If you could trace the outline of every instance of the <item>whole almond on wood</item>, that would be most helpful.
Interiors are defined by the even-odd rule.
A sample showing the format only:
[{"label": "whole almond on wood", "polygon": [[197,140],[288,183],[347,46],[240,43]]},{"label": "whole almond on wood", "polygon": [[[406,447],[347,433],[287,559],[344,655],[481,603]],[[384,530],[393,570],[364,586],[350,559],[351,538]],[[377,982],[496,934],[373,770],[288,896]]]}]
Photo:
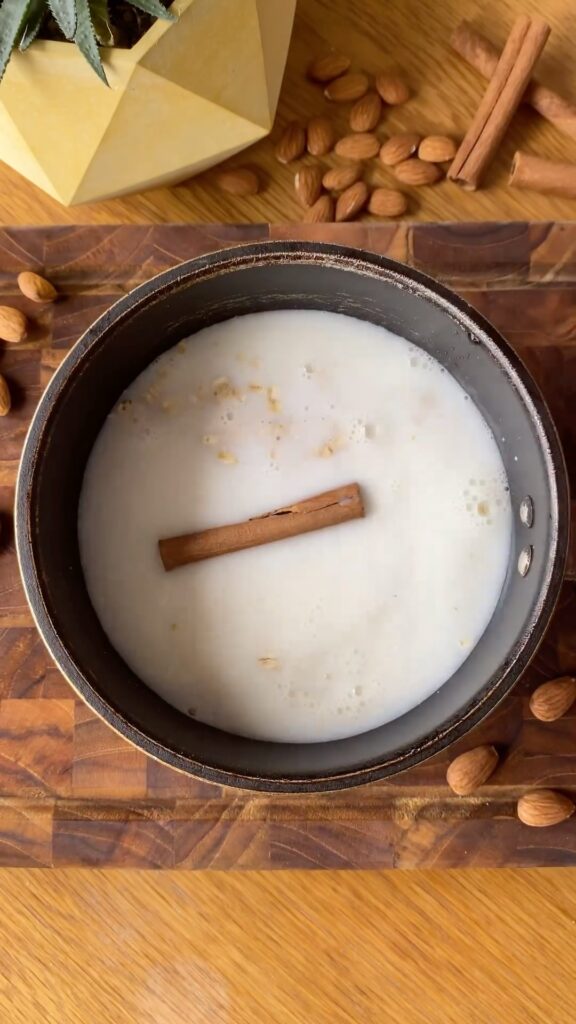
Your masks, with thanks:
[{"label": "whole almond on wood", "polygon": [[36,273],[29,271],[24,271],[19,274],[17,280],[20,290],[26,297],[35,302],[43,303],[55,301],[58,294],[56,288],[47,279]]},{"label": "whole almond on wood", "polygon": [[416,133],[400,133],[392,136],[382,145],[379,154],[380,161],[387,166],[394,166],[406,160],[416,152],[421,140],[421,136]]},{"label": "whole almond on wood", "polygon": [[349,120],[350,128],[355,132],[370,132],[377,127],[380,121],[382,113],[382,102],[377,92],[369,91],[355,103],[351,110]]},{"label": "whole almond on wood", "polygon": [[399,216],[406,212],[407,206],[407,199],[404,194],[396,190],[384,188],[376,188],[371,193],[368,204],[368,209],[371,214],[382,217],[394,217]]},{"label": "whole almond on wood", "polygon": [[27,334],[28,322],[26,316],[19,310],[13,307],[5,306],[0,306],[0,339],[12,343],[17,343],[23,341]]},{"label": "whole almond on wood", "polygon": [[325,155],[331,151],[334,145],[336,136],[334,126],[332,122],[329,118],[319,116],[311,119],[308,123],[307,128],[307,149],[310,154],[314,156],[321,156]]},{"label": "whole almond on wood", "polygon": [[365,160],[376,156],[379,151],[380,145],[378,138],[374,134],[368,133],[361,133],[357,132],[343,137],[336,143],[335,152],[338,156],[352,160]]},{"label": "whole almond on wood", "polygon": [[405,103],[410,97],[410,90],[405,81],[398,75],[386,73],[381,73],[376,78],[375,84],[377,91],[386,104],[393,105],[397,105]]},{"label": "whole almond on wood", "polygon": [[328,223],[334,221],[334,202],[331,196],[327,194],[323,194],[319,198],[312,206],[308,208],[303,218],[304,223]]},{"label": "whole almond on wood", "polygon": [[336,53],[333,53],[322,56],[316,57],[311,63],[308,68],[308,76],[314,81],[322,83],[329,82],[345,73],[349,69],[351,62],[350,58],[342,54]]},{"label": "whole almond on wood", "polygon": [[259,179],[255,172],[248,168],[231,168],[218,173],[216,177],[216,182],[219,188],[229,194],[240,197],[248,196],[257,194],[259,190]]},{"label": "whole almond on wood", "polygon": [[294,185],[296,194],[301,203],[307,207],[311,207],[320,196],[322,189],[322,181],[323,173],[322,168],[318,165],[308,165],[300,168],[296,173],[294,181]]},{"label": "whole almond on wood", "polygon": [[276,159],[283,164],[287,164],[300,157],[304,153],[306,146],[306,134],[301,124],[295,121],[289,123],[285,128],[275,150]]},{"label": "whole almond on wood", "polygon": [[416,186],[429,185],[438,181],[443,175],[441,170],[436,164],[428,163],[417,158],[413,158],[404,161],[394,166],[393,171],[396,178],[404,184]]},{"label": "whole almond on wood", "polygon": [[469,750],[455,758],[448,767],[446,777],[448,785],[457,795],[464,796],[469,795],[486,782],[496,768],[499,760],[497,750],[492,745],[484,745]]},{"label": "whole almond on wood", "polygon": [[0,416],[4,416],[7,415],[11,407],[11,397],[7,382],[4,377],[0,375]]},{"label": "whole almond on wood", "polygon": [[341,222],[351,220],[363,209],[368,199],[368,186],[362,181],[357,181],[340,194],[337,200],[335,218],[337,222]]},{"label": "whole almond on wood", "polygon": [[547,722],[557,720],[567,712],[576,699],[576,678],[567,676],[555,679],[540,685],[532,694],[529,705],[532,713],[537,719]]},{"label": "whole almond on wood", "polygon": [[525,824],[532,827],[549,827],[560,823],[566,820],[573,814],[575,807],[571,799],[565,795],[556,791],[548,789],[541,789],[528,792],[519,799],[517,805],[517,813],[520,820]]},{"label": "whole almond on wood", "polygon": [[369,87],[369,79],[364,73],[349,73],[331,82],[324,91],[326,98],[333,102],[349,102],[354,101],[365,95]]},{"label": "whole almond on wood", "polygon": [[342,191],[359,180],[362,175],[363,171],[362,165],[358,163],[352,163],[346,165],[335,167],[328,170],[324,175],[322,181],[323,187],[329,191]]},{"label": "whole almond on wood", "polygon": [[437,135],[430,135],[423,139],[418,149],[418,157],[422,160],[434,163],[441,163],[453,160],[457,150],[457,144],[453,139],[447,136]]}]

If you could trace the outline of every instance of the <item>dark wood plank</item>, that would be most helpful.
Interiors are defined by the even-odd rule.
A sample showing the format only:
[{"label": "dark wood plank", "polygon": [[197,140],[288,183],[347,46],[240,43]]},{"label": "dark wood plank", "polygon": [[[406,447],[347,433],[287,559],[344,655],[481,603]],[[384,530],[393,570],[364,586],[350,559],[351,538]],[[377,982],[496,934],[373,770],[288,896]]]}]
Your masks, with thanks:
[{"label": "dark wood plank", "polygon": [[233,868],[260,869],[272,866],[270,862],[270,826],[264,821],[253,820],[241,821],[217,820],[192,818],[192,820],[178,821],[171,823],[174,839],[174,866],[181,869],[229,869]]},{"label": "dark wood plank", "polygon": [[113,794],[116,800],[131,800],[145,797],[147,792],[147,758],[145,754],[130,744],[98,718],[78,700],[75,704],[74,729],[74,748],[71,792],[74,797],[95,800],[108,797]]},{"label": "dark wood plank", "polygon": [[146,792],[148,797],[157,800],[164,800],[168,798],[189,799],[200,798],[215,799],[221,795],[222,787],[193,777],[173,769],[151,758],[147,758]]},{"label": "dark wood plank", "polygon": [[53,821],[53,866],[58,867],[73,866],[102,867],[169,868],[174,867],[174,842],[170,827],[151,820],[132,821],[118,820],[109,821],[99,817],[80,816],[73,818],[60,816]]},{"label": "dark wood plank", "polygon": [[475,289],[487,287],[493,288],[508,287],[515,282],[526,282],[530,266],[531,248],[535,241],[531,239],[528,225],[520,223],[506,223],[500,224],[476,223],[465,225],[461,224],[427,225],[425,229],[412,232],[411,261],[416,268],[450,281],[454,287],[465,287],[469,281]]},{"label": "dark wood plank", "polygon": [[576,279],[576,222],[553,223],[528,224],[531,252],[529,277],[530,283],[573,283]]},{"label": "dark wood plank", "polygon": [[74,725],[74,700],[13,698],[0,700],[0,791],[3,796],[36,797],[68,796],[71,792],[71,783]]},{"label": "dark wood plank", "polygon": [[11,801],[1,800],[0,805],[0,867],[47,867],[52,866],[53,801]]},{"label": "dark wood plank", "polygon": [[68,290],[101,290],[115,286],[119,292],[126,291],[170,267],[208,252],[242,242],[262,240],[268,237],[268,227],[264,225],[157,225],[153,226],[90,226],[55,229],[46,233],[45,260],[51,271],[51,279],[62,288]]},{"label": "dark wood plank", "polygon": [[[0,538],[1,565],[0,616],[0,628],[31,626],[33,620],[25,598],[18,568],[13,532],[12,508],[13,504],[13,486],[9,487],[0,487],[0,519],[2,532]],[[5,685],[5,675],[0,671],[0,691]]]},{"label": "dark wood plank", "polygon": [[14,292],[14,279],[22,271],[29,269],[40,271],[44,269],[44,261],[46,230],[40,227],[22,229],[18,228],[2,227],[0,231],[0,294]]},{"label": "dark wood plank", "polygon": [[27,628],[0,628],[0,698],[55,698],[74,699],[74,694],[70,686],[53,663],[39,635],[34,627]]}]

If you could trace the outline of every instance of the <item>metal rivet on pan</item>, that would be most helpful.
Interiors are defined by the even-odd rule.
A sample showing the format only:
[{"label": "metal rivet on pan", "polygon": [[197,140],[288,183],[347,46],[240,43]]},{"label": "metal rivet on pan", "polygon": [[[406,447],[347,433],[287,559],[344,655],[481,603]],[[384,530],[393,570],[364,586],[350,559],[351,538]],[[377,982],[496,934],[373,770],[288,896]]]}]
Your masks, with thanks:
[{"label": "metal rivet on pan", "polygon": [[530,496],[525,496],[522,500],[519,507],[519,515],[521,523],[525,526],[529,528],[533,527],[534,517],[534,507],[532,499]]},{"label": "metal rivet on pan", "polygon": [[528,545],[522,549],[519,555],[517,566],[519,574],[524,578],[527,574],[531,566],[533,555],[533,545]]}]

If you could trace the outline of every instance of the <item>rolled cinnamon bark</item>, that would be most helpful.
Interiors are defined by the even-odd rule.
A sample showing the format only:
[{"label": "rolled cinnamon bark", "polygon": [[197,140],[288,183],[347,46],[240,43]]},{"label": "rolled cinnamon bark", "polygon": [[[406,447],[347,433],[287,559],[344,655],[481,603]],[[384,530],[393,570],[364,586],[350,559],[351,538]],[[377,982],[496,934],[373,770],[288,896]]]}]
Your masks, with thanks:
[{"label": "rolled cinnamon bark", "polygon": [[351,483],[246,521],[170,538],[162,539],[157,543],[165,571],[170,571],[180,566],[240,550],[257,546],[335,525],[365,516],[361,493],[358,484]]},{"label": "rolled cinnamon bark", "polygon": [[495,154],[516,109],[520,103],[536,63],[549,35],[550,28],[543,19],[521,16],[515,22],[477,111],[448,171],[448,178],[459,182],[470,189],[475,189],[480,182],[483,173]]},{"label": "rolled cinnamon bark", "polygon": [[[533,80],[528,85],[522,100],[529,104],[545,119],[570,136],[576,139],[576,104],[545,85]],[[485,78],[490,79],[494,73],[500,56],[498,49],[480,33],[476,31],[468,21],[463,20],[454,32],[450,41],[452,47],[469,65],[473,67]]]},{"label": "rolled cinnamon bark", "polygon": [[526,189],[548,194],[572,198],[576,198],[576,164],[552,161],[521,151],[517,151],[514,156],[509,181],[511,186],[522,189]]}]

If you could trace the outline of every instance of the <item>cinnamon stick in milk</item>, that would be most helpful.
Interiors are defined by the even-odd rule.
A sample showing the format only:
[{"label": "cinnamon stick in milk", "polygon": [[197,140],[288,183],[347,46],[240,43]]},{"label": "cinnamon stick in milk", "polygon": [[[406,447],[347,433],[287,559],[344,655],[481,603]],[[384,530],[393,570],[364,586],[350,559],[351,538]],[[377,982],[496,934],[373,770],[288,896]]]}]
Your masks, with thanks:
[{"label": "cinnamon stick in milk", "polygon": [[520,103],[536,63],[549,35],[550,27],[543,19],[520,16],[514,24],[476,113],[448,171],[448,178],[459,182],[469,189],[476,189],[485,170],[495,154],[517,107]]},{"label": "cinnamon stick in milk", "polygon": [[[570,136],[576,138],[576,104],[549,87],[533,79],[528,85],[522,100],[529,104],[545,119]],[[464,60],[484,77],[490,80],[496,69],[500,55],[497,48],[467,21],[463,20],[453,33],[450,40],[451,46]]]},{"label": "cinnamon stick in milk", "polygon": [[364,516],[363,500],[358,484],[351,483],[242,522],[208,529],[194,533],[158,540],[159,551],[165,570],[170,571],[180,566],[240,550],[257,546],[335,525]]}]

